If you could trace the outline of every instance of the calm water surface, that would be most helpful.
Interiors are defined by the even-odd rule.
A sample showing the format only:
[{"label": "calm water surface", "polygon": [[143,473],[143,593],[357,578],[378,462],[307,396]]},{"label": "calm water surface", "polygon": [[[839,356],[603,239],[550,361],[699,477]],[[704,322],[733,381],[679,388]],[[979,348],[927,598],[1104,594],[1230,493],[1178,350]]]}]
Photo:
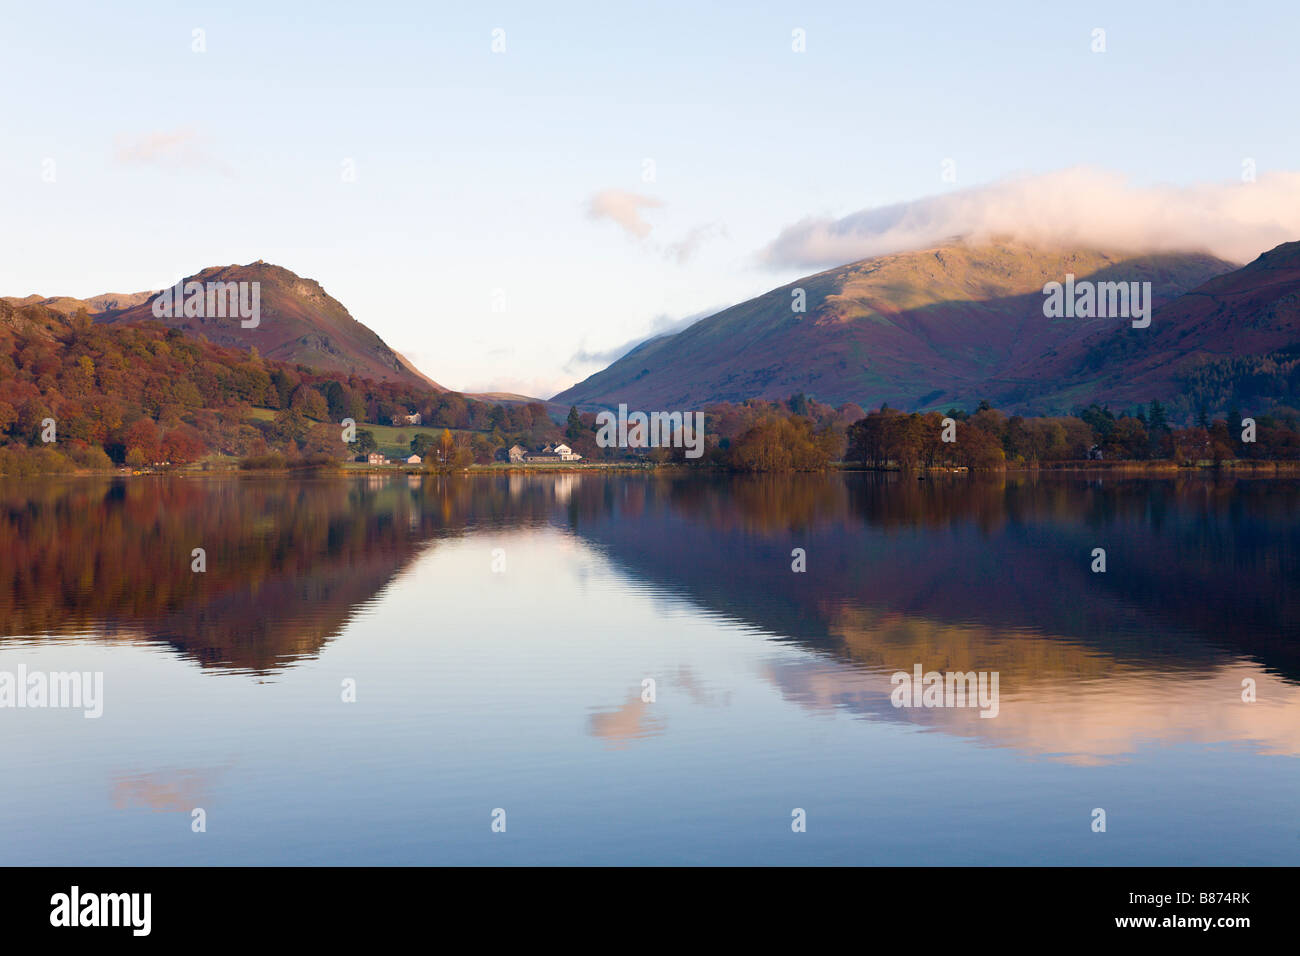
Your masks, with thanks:
[{"label": "calm water surface", "polygon": [[[905,480],[877,475],[751,479],[579,474],[455,478],[205,478],[0,482],[0,671],[102,671],[104,716],[87,721],[77,709],[0,709],[0,864],[834,863],[839,864],[1291,864],[1300,862],[1300,486],[1291,480],[1034,478]],[[991,720],[972,708],[895,709],[890,674],[922,669],[998,672],[1001,707]],[[1107,573],[1091,573],[1093,548],[1106,549]],[[193,808],[206,811],[207,833],[190,832]],[[792,809],[806,811],[807,833],[791,832]],[[207,572],[193,573],[191,550],[205,548]],[[1106,809],[1107,832],[1092,832],[1093,808]],[[491,832],[493,809],[506,810],[506,833]],[[794,548],[805,549],[807,572],[791,572]],[[355,681],[356,702],[342,701],[344,682]],[[655,701],[642,701],[644,680],[655,681]],[[1241,701],[1247,678],[1259,699]]]}]

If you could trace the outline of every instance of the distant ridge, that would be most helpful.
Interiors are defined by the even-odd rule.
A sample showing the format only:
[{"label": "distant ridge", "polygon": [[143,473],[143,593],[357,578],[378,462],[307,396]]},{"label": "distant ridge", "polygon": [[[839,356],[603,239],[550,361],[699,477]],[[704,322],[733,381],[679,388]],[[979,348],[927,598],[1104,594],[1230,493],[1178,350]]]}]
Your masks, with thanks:
[{"label": "distant ridge", "polygon": [[115,310],[123,310],[147,301],[153,296],[156,292],[142,292],[129,294],[109,293],[85,299],[78,299],[70,297],[56,297],[48,298],[37,295],[30,295],[24,298],[12,297],[3,297],[4,301],[15,306],[31,305],[36,304],[70,315],[83,308],[92,316]]}]

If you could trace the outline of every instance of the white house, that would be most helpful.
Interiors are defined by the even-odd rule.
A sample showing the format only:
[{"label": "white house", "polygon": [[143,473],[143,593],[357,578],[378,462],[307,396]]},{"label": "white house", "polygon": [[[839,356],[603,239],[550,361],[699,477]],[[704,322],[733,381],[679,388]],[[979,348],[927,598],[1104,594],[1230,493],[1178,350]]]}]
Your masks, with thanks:
[{"label": "white house", "polygon": [[421,457],[417,454],[413,454],[405,460],[406,464],[419,465],[422,461]]},{"label": "white house", "polygon": [[547,444],[540,452],[523,452],[522,459],[525,463],[543,463],[572,462],[581,460],[582,456],[574,453],[570,447],[561,443]]},{"label": "white house", "polygon": [[543,449],[543,454],[553,454],[559,456],[560,460],[565,461],[576,461],[581,460],[582,456],[573,452],[569,445],[561,443],[549,444]]},{"label": "white house", "polygon": [[388,461],[384,455],[377,453],[370,453],[367,458],[367,463],[370,465],[383,465],[388,464]]},{"label": "white house", "polygon": [[526,449],[516,443],[508,449],[508,458],[511,463],[518,463],[523,462],[525,457],[528,453]]}]

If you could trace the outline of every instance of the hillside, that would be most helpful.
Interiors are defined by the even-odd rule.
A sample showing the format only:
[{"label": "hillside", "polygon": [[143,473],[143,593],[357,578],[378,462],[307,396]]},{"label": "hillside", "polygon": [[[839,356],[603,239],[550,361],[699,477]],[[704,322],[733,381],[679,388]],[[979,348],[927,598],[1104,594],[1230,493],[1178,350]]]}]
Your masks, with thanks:
[{"label": "hillside", "polygon": [[1300,373],[1296,373],[1300,334],[1300,242],[1290,242],[1265,253],[1245,267],[1212,279],[1156,311],[1150,329],[1125,331],[1113,336],[1093,335],[1074,369],[1062,369],[1066,381],[1094,383],[1118,404],[1154,395],[1170,395],[1188,402],[1191,409],[1225,410],[1231,404],[1268,407],[1280,403],[1294,406],[1300,396]]},{"label": "hillside", "polygon": [[[825,402],[920,409],[974,404],[982,398],[1013,410],[1051,412],[1106,396],[1096,370],[1084,375],[1089,352],[1116,335],[1141,334],[1121,318],[1045,318],[1042,286],[1070,274],[1095,281],[1150,281],[1157,308],[1235,267],[1206,254],[1127,255],[1115,252],[1039,248],[1008,242],[973,245],[956,241],[939,247],[867,259],[801,279],[699,321],[683,331],[645,342],[604,370],[554,397],[553,401],[590,406],[623,403],[639,408],[699,407],[711,402],[784,397],[800,391]],[[806,312],[792,312],[792,295],[801,288],[806,296]],[[1122,368],[1105,369],[1109,376],[1122,376]]]},{"label": "hillside", "polygon": [[201,334],[214,344],[243,349],[256,348],[263,357],[288,363],[305,365],[325,373],[424,386],[440,391],[445,390],[384,342],[376,333],[352,317],[344,306],[326,293],[317,281],[303,278],[285,268],[260,261],[242,266],[209,267],[183,280],[187,282],[260,282],[260,323],[254,328],[243,328],[238,319],[211,317],[154,317],[152,305],[157,293],[100,296],[85,300],[67,298],[8,300],[11,304],[30,304],[35,301],[68,314],[84,306],[97,322],[116,324],[153,320],[191,335]]},{"label": "hillside", "polygon": [[[329,463],[350,459],[377,443],[386,454],[400,452],[415,435],[417,427],[387,428],[395,416],[420,415],[422,432],[451,431],[460,457],[484,463],[515,441],[536,447],[563,434],[540,403],[487,404],[449,391],[436,391],[420,381],[378,381],[353,375],[343,376],[269,358],[251,350],[229,347],[156,323],[94,322],[82,311],[69,315],[35,301],[17,306],[0,299],[0,474],[26,474],[190,463],[213,456],[280,459],[295,463]],[[339,424],[347,417],[358,423],[355,446],[345,440]]]}]

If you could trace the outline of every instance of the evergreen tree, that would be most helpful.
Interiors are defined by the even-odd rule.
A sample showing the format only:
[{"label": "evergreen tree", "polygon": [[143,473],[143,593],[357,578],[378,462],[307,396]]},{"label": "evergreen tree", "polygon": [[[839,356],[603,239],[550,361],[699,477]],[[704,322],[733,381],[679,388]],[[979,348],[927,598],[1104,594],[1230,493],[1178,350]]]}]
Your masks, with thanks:
[{"label": "evergreen tree", "polygon": [[568,414],[565,435],[568,442],[571,445],[579,440],[582,436],[585,430],[582,423],[580,414],[575,406],[571,406]]},{"label": "evergreen tree", "polygon": [[1168,432],[1169,428],[1165,408],[1158,400],[1153,399],[1150,403],[1147,416],[1149,432],[1154,436]]}]

